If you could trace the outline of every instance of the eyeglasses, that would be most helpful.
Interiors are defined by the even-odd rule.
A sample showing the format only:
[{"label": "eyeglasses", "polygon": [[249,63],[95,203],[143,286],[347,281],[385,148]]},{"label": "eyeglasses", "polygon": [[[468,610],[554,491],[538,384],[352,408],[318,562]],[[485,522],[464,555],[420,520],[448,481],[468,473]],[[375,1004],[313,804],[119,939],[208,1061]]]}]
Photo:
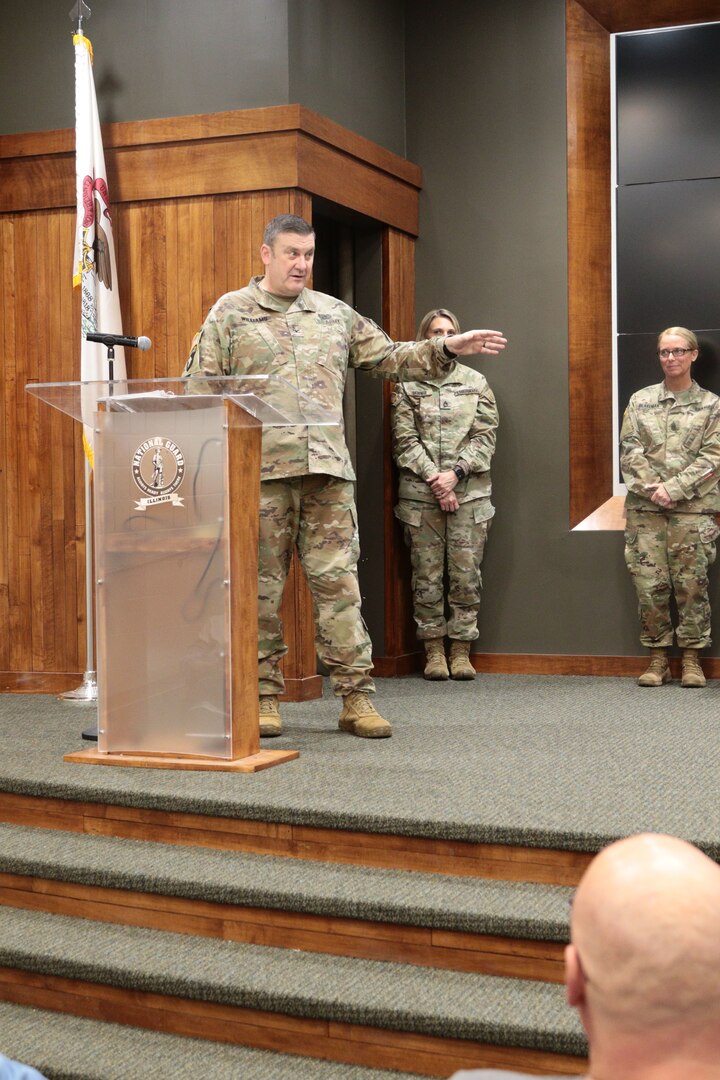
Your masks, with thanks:
[{"label": "eyeglasses", "polygon": [[664,348],[659,350],[657,355],[662,359],[670,359],[673,355],[681,359],[686,354],[695,350],[688,348],[680,348],[668,349]]}]

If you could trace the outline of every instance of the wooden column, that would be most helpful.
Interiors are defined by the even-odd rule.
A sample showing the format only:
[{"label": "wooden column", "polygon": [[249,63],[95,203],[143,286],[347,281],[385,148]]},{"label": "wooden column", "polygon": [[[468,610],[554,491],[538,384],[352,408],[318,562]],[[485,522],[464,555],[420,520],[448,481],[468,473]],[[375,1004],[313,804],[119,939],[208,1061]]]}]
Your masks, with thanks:
[{"label": "wooden column", "polygon": [[[383,654],[374,658],[375,672],[382,677],[406,674],[417,667],[419,652],[412,615],[412,599],[410,581],[410,562],[400,523],[395,519],[393,510],[397,500],[397,472],[392,459],[392,444],[390,420],[390,399],[394,384],[385,382],[383,399],[384,449],[384,584],[385,608],[384,613],[385,635]],[[383,322],[386,332],[396,340],[415,340],[415,287],[414,238],[393,228],[386,228],[383,238]]]}]

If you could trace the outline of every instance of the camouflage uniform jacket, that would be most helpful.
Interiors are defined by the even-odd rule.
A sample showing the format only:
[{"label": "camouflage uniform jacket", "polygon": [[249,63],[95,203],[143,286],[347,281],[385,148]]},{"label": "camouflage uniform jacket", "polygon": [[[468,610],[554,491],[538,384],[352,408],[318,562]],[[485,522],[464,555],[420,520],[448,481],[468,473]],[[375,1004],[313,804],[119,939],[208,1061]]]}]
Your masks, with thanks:
[{"label": "camouflage uniform jacket", "polygon": [[458,364],[453,372],[422,382],[403,383],[393,392],[393,454],[400,471],[399,498],[427,502],[437,502],[426,480],[432,475],[452,468],[460,462],[468,474],[455,488],[455,495],[460,503],[491,496],[490,462],[495,448],[498,414],[494,396],[484,376],[463,364]]},{"label": "camouflage uniform jacket", "polygon": [[347,480],[355,480],[342,426],[342,401],[348,366],[363,369],[390,379],[431,376],[454,368],[456,362],[447,357],[440,341],[395,343],[375,324],[338,299],[305,288],[288,306],[258,287],[259,278],[254,278],[245,289],[223,295],[212,308],[194,342],[184,375],[278,375],[341,421],[339,426],[282,427],[266,429],[263,436],[262,480],[322,473]]},{"label": "camouflage uniform jacket", "polygon": [[624,416],[621,434],[621,468],[628,491],[626,509],[660,511],[661,507],[651,501],[645,485],[662,482],[675,503],[674,512],[713,513],[720,511],[720,399],[693,381],[690,389],[677,395],[662,383],[643,388],[632,396]]}]

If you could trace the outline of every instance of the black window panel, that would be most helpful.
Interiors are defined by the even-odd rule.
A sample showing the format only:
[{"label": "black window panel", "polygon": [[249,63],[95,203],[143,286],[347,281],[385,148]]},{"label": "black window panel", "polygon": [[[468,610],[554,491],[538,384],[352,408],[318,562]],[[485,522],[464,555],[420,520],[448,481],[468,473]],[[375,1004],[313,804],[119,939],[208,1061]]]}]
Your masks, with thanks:
[{"label": "black window panel", "polygon": [[622,185],[657,181],[720,176],[720,22],[668,31],[633,35],[621,35],[616,38],[616,71],[618,134],[618,183]]},{"label": "black window panel", "polygon": [[720,327],[720,179],[713,179],[644,185],[617,189],[617,316],[619,333],[657,333],[667,325],[682,325],[696,331]]}]

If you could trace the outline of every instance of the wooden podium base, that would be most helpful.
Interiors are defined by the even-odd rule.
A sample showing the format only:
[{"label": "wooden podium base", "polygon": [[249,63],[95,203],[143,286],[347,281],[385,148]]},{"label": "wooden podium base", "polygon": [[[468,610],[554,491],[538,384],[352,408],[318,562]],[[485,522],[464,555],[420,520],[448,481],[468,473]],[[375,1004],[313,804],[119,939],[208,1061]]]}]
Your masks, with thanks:
[{"label": "wooden podium base", "polygon": [[255,754],[233,760],[185,757],[171,755],[163,756],[155,756],[130,753],[101,753],[95,747],[63,755],[63,761],[84,764],[163,769],[176,769],[206,771],[223,771],[253,773],[297,759],[300,755],[298,750],[268,750],[262,749]]}]

